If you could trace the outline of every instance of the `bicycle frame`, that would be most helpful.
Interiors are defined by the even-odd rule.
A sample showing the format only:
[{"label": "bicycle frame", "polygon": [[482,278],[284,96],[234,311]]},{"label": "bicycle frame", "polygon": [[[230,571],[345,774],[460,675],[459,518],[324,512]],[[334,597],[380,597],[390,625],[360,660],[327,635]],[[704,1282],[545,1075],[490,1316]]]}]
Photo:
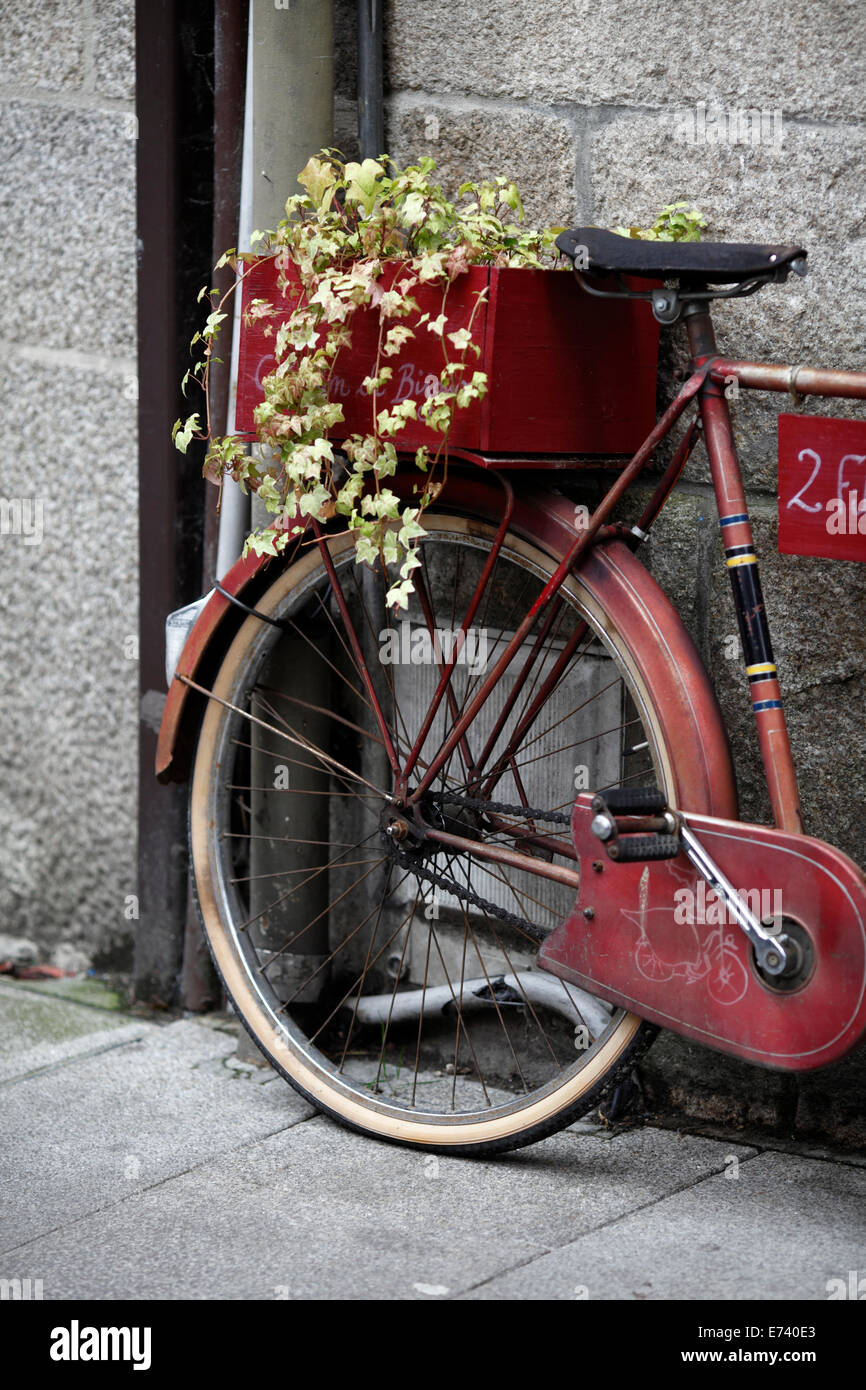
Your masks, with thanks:
[{"label": "bicycle frame", "polygon": [[[352,892],[342,882],[341,854],[314,868],[335,898],[323,911],[314,893],[276,953],[252,926],[270,908],[231,888],[240,863],[234,828],[253,821],[258,775],[242,729],[246,720],[313,757],[314,796],[332,795],[327,773],[355,780],[347,792],[364,802],[287,843],[327,845],[343,823],[361,837],[379,853],[358,884],[385,866],[375,891],[388,906],[388,939],[372,954],[378,923],[343,959],[361,974],[309,1040],[312,1045],[340,1007],[352,1005],[343,1056],[366,983],[371,1024],[382,1024],[380,1068],[396,997],[404,1019],[417,1016],[416,1081],[433,941],[457,1018],[451,1108],[458,1074],[468,941],[481,959],[467,907],[498,917],[539,947],[526,971],[556,987],[575,987],[625,1014],[603,1018],[587,1068],[625,1057],[642,1019],[741,1058],[786,1070],[805,1070],[837,1060],[866,1037],[866,879],[843,852],[802,832],[794,768],[728,405],[730,386],[866,399],[866,375],[736,361],[717,353],[709,311],[685,296],[685,320],[691,352],[688,378],[589,516],[543,484],[515,492],[507,470],[534,462],[451,451],[471,466],[456,469],[428,519],[429,533],[470,554],[466,564],[418,566],[411,626],[427,628],[436,691],[412,683],[411,720],[406,726],[375,617],[383,608],[384,589],[352,592],[352,536],[339,523],[299,522],[275,578],[260,559],[239,563],[203,608],[174,670],[158,749],[160,775],[184,775],[174,756],[185,696],[192,694],[184,735],[204,707],[192,788],[193,863],[210,939],[243,1018],[266,1052],[303,1093],[363,1129],[378,1133],[380,1101],[359,1107],[353,1089],[275,1027],[304,986],[300,962],[312,981],[373,917],[376,903],[342,941],[323,940],[330,954],[295,949],[295,942]],[[680,617],[635,554],[670,496],[701,433],[705,440],[775,826],[742,823],[724,724],[708,675]],[[280,715],[262,721],[252,699],[272,693],[258,683],[277,641],[256,619],[294,631],[316,649],[323,617],[330,624],[318,670],[343,673],[327,654],[338,646],[350,664],[350,703],[294,700],[288,675],[287,699],[378,743],[353,769],[329,732],[308,738]],[[599,709],[615,757],[597,757],[596,793],[577,792],[564,757],[573,724],[527,763],[558,758],[538,807],[520,757],[552,706],[554,729],[621,681],[624,688]],[[418,989],[419,958],[408,943],[427,881],[461,903],[465,924],[457,991],[431,925]],[[508,869],[535,879],[525,897],[556,912],[553,930],[488,900],[473,887],[473,864],[484,887],[492,867],[522,908],[525,887],[512,888]],[[667,466],[651,485],[637,525],[613,524],[614,509],[682,418]],[[474,620],[501,622],[488,668],[471,665],[459,693],[454,671]],[[587,665],[561,718],[552,698],[587,652]],[[650,776],[658,783],[643,799],[602,782]],[[399,957],[388,957],[390,993],[370,971],[402,932]],[[498,977],[473,994],[473,1006],[501,1006]],[[570,912],[560,920],[565,894],[536,898],[546,878],[569,890]],[[410,466],[393,479],[398,498],[414,496]],[[289,967],[263,987],[260,977],[276,955]],[[263,879],[307,871],[307,866],[261,874],[249,853],[249,874]],[[427,759],[427,743],[444,715],[447,734]],[[426,1143],[424,1125],[409,1130],[400,1112],[400,1136]],[[441,599],[450,645],[446,659],[436,618]],[[596,657],[601,646],[617,667],[611,684]],[[517,793],[497,802],[496,784],[512,776]],[[366,705],[363,725],[347,719],[357,697]],[[278,890],[275,909],[309,880]],[[401,902],[397,891],[408,877],[415,904]],[[511,584],[511,564],[523,570],[523,586]],[[698,889],[716,894],[705,910]],[[342,906],[332,934],[343,934]],[[623,732],[642,721],[638,739]],[[626,756],[650,749],[635,765]],[[548,821],[569,828],[545,833]]]},{"label": "bicycle frame", "polygon": [[[513,755],[566,669],[588,630],[580,623],[537,690],[492,766],[487,766],[509,714],[532,673],[550,624],[555,621],[561,587],[599,540],[617,537],[636,550],[663,508],[701,433],[705,435],[763,762],[775,825],[781,830],[802,832],[796,779],[765,611],[740,467],[735,450],[725,388],[734,380],[744,389],[866,400],[866,374],[742,361],[717,354],[708,305],[689,305],[684,310],[691,351],[691,372],[669,406],[578,533],[493,666],[482,679],[458,718],[450,681],[459,655],[459,643],[447,661],[440,660],[440,676],[428,716],[403,768],[399,769],[362,651],[352,653],[378,720],[395,780],[395,798],[419,818],[421,799],[457,746],[467,751],[467,730],[527,638],[538,615],[543,612],[541,636],[532,643],[469,778],[469,793],[491,799],[495,785],[514,762]],[[610,525],[612,510],[644,469],[658,447],[693,403],[697,408],[635,526]],[[251,556],[225,580],[230,589],[213,595],[189,639],[184,666],[192,673],[197,669],[226,610],[238,601],[235,592],[255,583],[264,563]],[[184,778],[185,756],[174,759],[177,743],[190,735],[185,720],[185,701],[189,688],[208,693],[180,672],[171,687],[160,734],[157,768],[160,779]],[[503,490],[503,504],[483,574],[461,625],[464,638],[505,539],[515,501],[507,475],[495,470],[495,462],[458,449],[455,454],[481,464]],[[451,732],[413,786],[410,782],[426,732],[442,700],[448,699],[454,721]],[[330,564],[326,532],[313,528],[338,604],[342,597],[339,581]],[[524,827],[518,838],[543,850],[552,848],[544,836]],[[449,847],[479,853],[477,844],[452,835]],[[522,854],[524,868],[542,873],[542,860]],[[486,857],[495,860],[502,847],[490,846]],[[444,833],[427,826],[424,831],[434,840]],[[560,843],[557,853],[576,860]],[[426,613],[423,582],[418,595]]]},{"label": "bicycle frame", "polygon": [[718,359],[709,310],[705,307],[685,313],[694,365],[711,367],[700,394],[700,409],[735,608],[770,801],[778,829],[803,831],[796,777],[775,663],[743,482],[725,392],[725,385],[734,381],[747,389],[786,391],[819,396],[866,399],[866,374]]},{"label": "bicycle frame", "polygon": [[[685,312],[692,360],[691,374],[659,421],[603,498],[492,668],[487,674],[407,800],[416,805],[457,746],[525,640],[537,616],[551,603],[564,581],[598,537],[613,510],[691,402],[697,399],[698,417],[687,430],[632,534],[641,541],[668,499],[702,427],[706,443],[752,703],[774,822],[780,830],[803,832],[796,777],[764,603],[742,476],[724,387],[734,381],[744,389],[783,391],[804,395],[866,399],[866,374],[742,361],[718,356],[708,306],[688,305]],[[505,709],[474,772],[477,786],[485,759],[508,715]],[[456,655],[443,670],[430,718],[448,686]],[[522,722],[527,724],[560,672],[553,671]],[[412,750],[399,790],[406,796],[409,776],[420,752],[422,737]],[[522,688],[535,657],[531,652],[517,678],[517,689]],[[503,540],[501,531],[485,570],[485,578]]]}]

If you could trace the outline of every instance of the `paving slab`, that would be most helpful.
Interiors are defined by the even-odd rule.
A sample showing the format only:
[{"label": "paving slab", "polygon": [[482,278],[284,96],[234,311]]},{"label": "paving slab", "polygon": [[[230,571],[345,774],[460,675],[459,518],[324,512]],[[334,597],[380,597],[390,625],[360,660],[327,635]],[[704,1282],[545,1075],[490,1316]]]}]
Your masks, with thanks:
[{"label": "paving slab", "polygon": [[785,1300],[827,1300],[834,1278],[849,1286],[851,1271],[866,1273],[866,1171],[840,1162],[821,1162],[786,1153],[767,1152],[741,1161],[643,1210],[602,1225],[561,1248],[472,1290],[466,1297],[487,1300],[520,1299]]},{"label": "paving slab", "polygon": [[611,1131],[588,1119],[530,1148],[484,1160],[418,1153],[357,1136],[314,1112],[272,1070],[244,1063],[236,1055],[236,1029],[219,1018],[157,1022],[104,1008],[97,993],[86,1004],[0,981],[0,1159],[5,1198],[0,1215],[0,1279],[41,1279],[46,1299],[568,1299],[825,1299],[833,1278],[848,1286],[866,1271],[866,1169],[853,1161],[757,1148],[729,1138],[647,1128]]},{"label": "paving slab", "polygon": [[[132,1023],[116,1031],[98,1031],[72,1041],[82,1055],[69,1055],[69,1044],[54,1046],[47,1066],[0,1087],[0,1120],[3,1136],[0,1160],[7,1197],[0,1211],[0,1248],[6,1250],[96,1210],[127,1200],[132,1194],[224,1152],[280,1130],[313,1113],[295,1092],[270,1071],[238,1067],[234,1060],[235,1036],[189,1019],[163,1025]],[[22,1055],[27,1068],[46,1053],[38,1049]],[[77,1007],[54,999],[49,1006],[55,1012]],[[79,1009],[98,1019],[96,1010]]]},{"label": "paving slab", "polygon": [[120,993],[98,977],[86,975],[71,975],[58,978],[10,981],[11,989],[65,999],[71,1002],[111,1012],[124,1011],[124,1000]]},{"label": "paving slab", "polygon": [[131,1025],[135,1036],[143,1035],[150,1025],[145,1021],[133,1023],[129,1015],[100,1008],[84,1007],[79,1003],[47,996],[40,991],[0,980],[0,1081],[24,1074],[63,1059],[104,1046],[122,1030],[128,1035]]},{"label": "paving slab", "polygon": [[722,1169],[730,1145],[652,1130],[635,1131],[612,1138],[564,1133],[516,1153],[487,1160],[439,1157],[382,1144],[351,1133],[322,1117],[236,1150],[21,1247],[6,1259],[6,1277],[42,1278],[46,1299],[172,1298],[176,1299],[251,1298],[405,1299],[444,1298],[539,1258],[601,1222],[638,1209]]}]

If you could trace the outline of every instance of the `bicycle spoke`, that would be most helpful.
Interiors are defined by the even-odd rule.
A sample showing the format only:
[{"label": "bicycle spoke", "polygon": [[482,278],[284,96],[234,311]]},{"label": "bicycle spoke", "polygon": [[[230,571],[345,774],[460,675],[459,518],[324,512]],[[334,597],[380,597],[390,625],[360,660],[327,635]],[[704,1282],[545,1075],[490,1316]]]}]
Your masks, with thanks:
[{"label": "bicycle spoke", "polygon": [[437,935],[431,924],[430,933],[436,948],[449,991],[458,1013],[458,1037],[461,1026],[469,1048],[478,1079],[485,1099],[490,1107],[491,1102],[465,1020],[462,1010],[462,997],[455,996],[454,991]]},{"label": "bicycle spoke", "polygon": [[[325,707],[315,705],[283,692],[264,687],[258,685],[256,693],[273,695],[320,715],[325,715],[329,718],[349,728],[354,732],[383,746],[385,741],[380,736]],[[276,715],[276,711],[272,711]]]},{"label": "bicycle spoke", "polygon": [[[273,901],[257,911],[238,926],[238,931],[245,931],[256,921],[295,894],[325,871],[325,869],[337,865],[344,856],[338,856],[322,869],[315,870],[309,877]],[[367,839],[373,838],[371,834]]]},{"label": "bicycle spoke", "polygon": [[558,1059],[547,1034],[520,980],[520,973],[515,967],[495,925],[494,918],[488,919],[488,925],[500,950],[508,965],[509,971],[517,983],[518,989],[523,997],[525,1004],[553,1058],[554,1062],[558,1065]]},{"label": "bicycle spoke", "polygon": [[[356,1020],[358,1008],[369,971],[373,946],[377,936],[385,901],[385,894],[383,893],[378,906],[375,925],[369,940],[363,969],[361,975],[357,981],[357,993],[354,1001],[351,1019],[347,1031],[340,1063],[340,1069],[342,1073]],[[364,925],[371,915],[373,910],[364,921]]]},{"label": "bicycle spoke", "polygon": [[420,893],[420,886],[416,891],[413,906],[408,915],[409,925],[404,937],[399,959],[394,975],[394,983],[386,1021],[382,1031],[382,1040],[379,1055],[374,1089],[378,1090],[380,1081],[384,1056],[396,995],[403,968],[406,950],[411,934],[414,915],[417,909]]},{"label": "bicycle spoke", "polygon": [[308,741],[300,739],[291,734],[273,726],[231,703],[222,699],[187,677],[177,677],[186,684],[205,696],[267,731],[286,739],[291,743],[320,758],[325,765],[338,771],[351,778],[359,781],[368,787],[373,793],[387,801],[393,800],[391,795],[376,787],[360,775],[328,755],[318,750]]},{"label": "bicycle spoke", "polygon": [[300,938],[323,918],[329,915],[331,911],[373,873],[375,869],[385,860],[383,855],[362,875],[332,901],[314,918],[310,921],[286,943],[277,951],[273,953],[269,960],[260,965],[259,970],[262,972],[271,966],[274,960],[287,952]]}]

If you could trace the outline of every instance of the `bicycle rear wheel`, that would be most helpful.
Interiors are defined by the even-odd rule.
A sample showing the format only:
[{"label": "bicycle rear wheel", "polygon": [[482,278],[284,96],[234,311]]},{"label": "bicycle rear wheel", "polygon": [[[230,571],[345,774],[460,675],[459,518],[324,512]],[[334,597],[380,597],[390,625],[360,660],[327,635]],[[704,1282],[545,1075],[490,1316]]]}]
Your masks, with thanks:
[{"label": "bicycle rear wheel", "polygon": [[[285,1077],[316,1106],[358,1130],[389,1140],[452,1152],[496,1151],[532,1142],[595,1108],[657,1032],[638,1018],[536,969],[537,940],[571,911],[575,888],[527,868],[481,858],[484,847],[529,851],[539,866],[577,870],[567,819],[576,788],[656,784],[676,800],[674,760],[659,710],[629,644],[578,575],[538,617],[497,686],[419,802],[423,822],[459,837],[460,849],[393,834],[393,824],[411,822],[398,789],[414,745],[418,755],[406,786],[416,791],[434,755],[556,565],[546,550],[510,533],[491,566],[495,527],[442,510],[426,516],[415,595],[400,620],[385,612],[383,582],[356,567],[351,536],[327,539],[328,563],[316,547],[301,550],[255,605],[281,627],[251,617],[242,624],[216,676],[200,734],[191,793],[190,828],[196,890],[206,933],[228,993],[257,1045]],[[434,694],[471,603],[475,611],[439,706],[432,710]]]}]

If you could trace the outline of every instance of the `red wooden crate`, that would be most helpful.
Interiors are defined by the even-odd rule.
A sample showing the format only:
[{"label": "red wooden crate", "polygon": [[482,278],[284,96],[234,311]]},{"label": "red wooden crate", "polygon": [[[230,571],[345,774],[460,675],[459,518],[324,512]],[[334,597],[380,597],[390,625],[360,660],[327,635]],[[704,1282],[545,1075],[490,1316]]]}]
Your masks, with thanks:
[{"label": "red wooden crate", "polygon": [[[646,302],[594,299],[581,290],[569,272],[473,267],[453,283],[447,295],[448,332],[467,324],[479,290],[487,290],[488,301],[476,314],[474,337],[483,350],[475,366],[489,375],[485,398],[456,413],[450,440],[454,447],[490,453],[631,455],[654,425],[659,327]],[[334,438],[371,430],[372,401],[359,385],[373,365],[379,331],[378,312],[367,309],[354,314],[352,347],[339,353],[330,393],[343,407],[345,422],[333,430]],[[255,437],[253,410],[262,398],[261,381],[273,368],[274,325],[280,318],[241,324],[236,422],[237,433]],[[392,381],[379,393],[378,409],[395,404],[407,395],[438,391],[443,352],[438,338],[421,326],[399,355],[386,360],[393,369]],[[273,259],[259,260],[244,282],[243,309],[255,298],[281,301]],[[442,309],[442,287],[419,286],[412,292],[421,312],[435,317]],[[399,447],[416,447],[442,438],[412,420],[396,439]],[[285,299],[287,316],[295,300],[296,286],[290,284]],[[404,321],[414,328],[415,314]]]}]

